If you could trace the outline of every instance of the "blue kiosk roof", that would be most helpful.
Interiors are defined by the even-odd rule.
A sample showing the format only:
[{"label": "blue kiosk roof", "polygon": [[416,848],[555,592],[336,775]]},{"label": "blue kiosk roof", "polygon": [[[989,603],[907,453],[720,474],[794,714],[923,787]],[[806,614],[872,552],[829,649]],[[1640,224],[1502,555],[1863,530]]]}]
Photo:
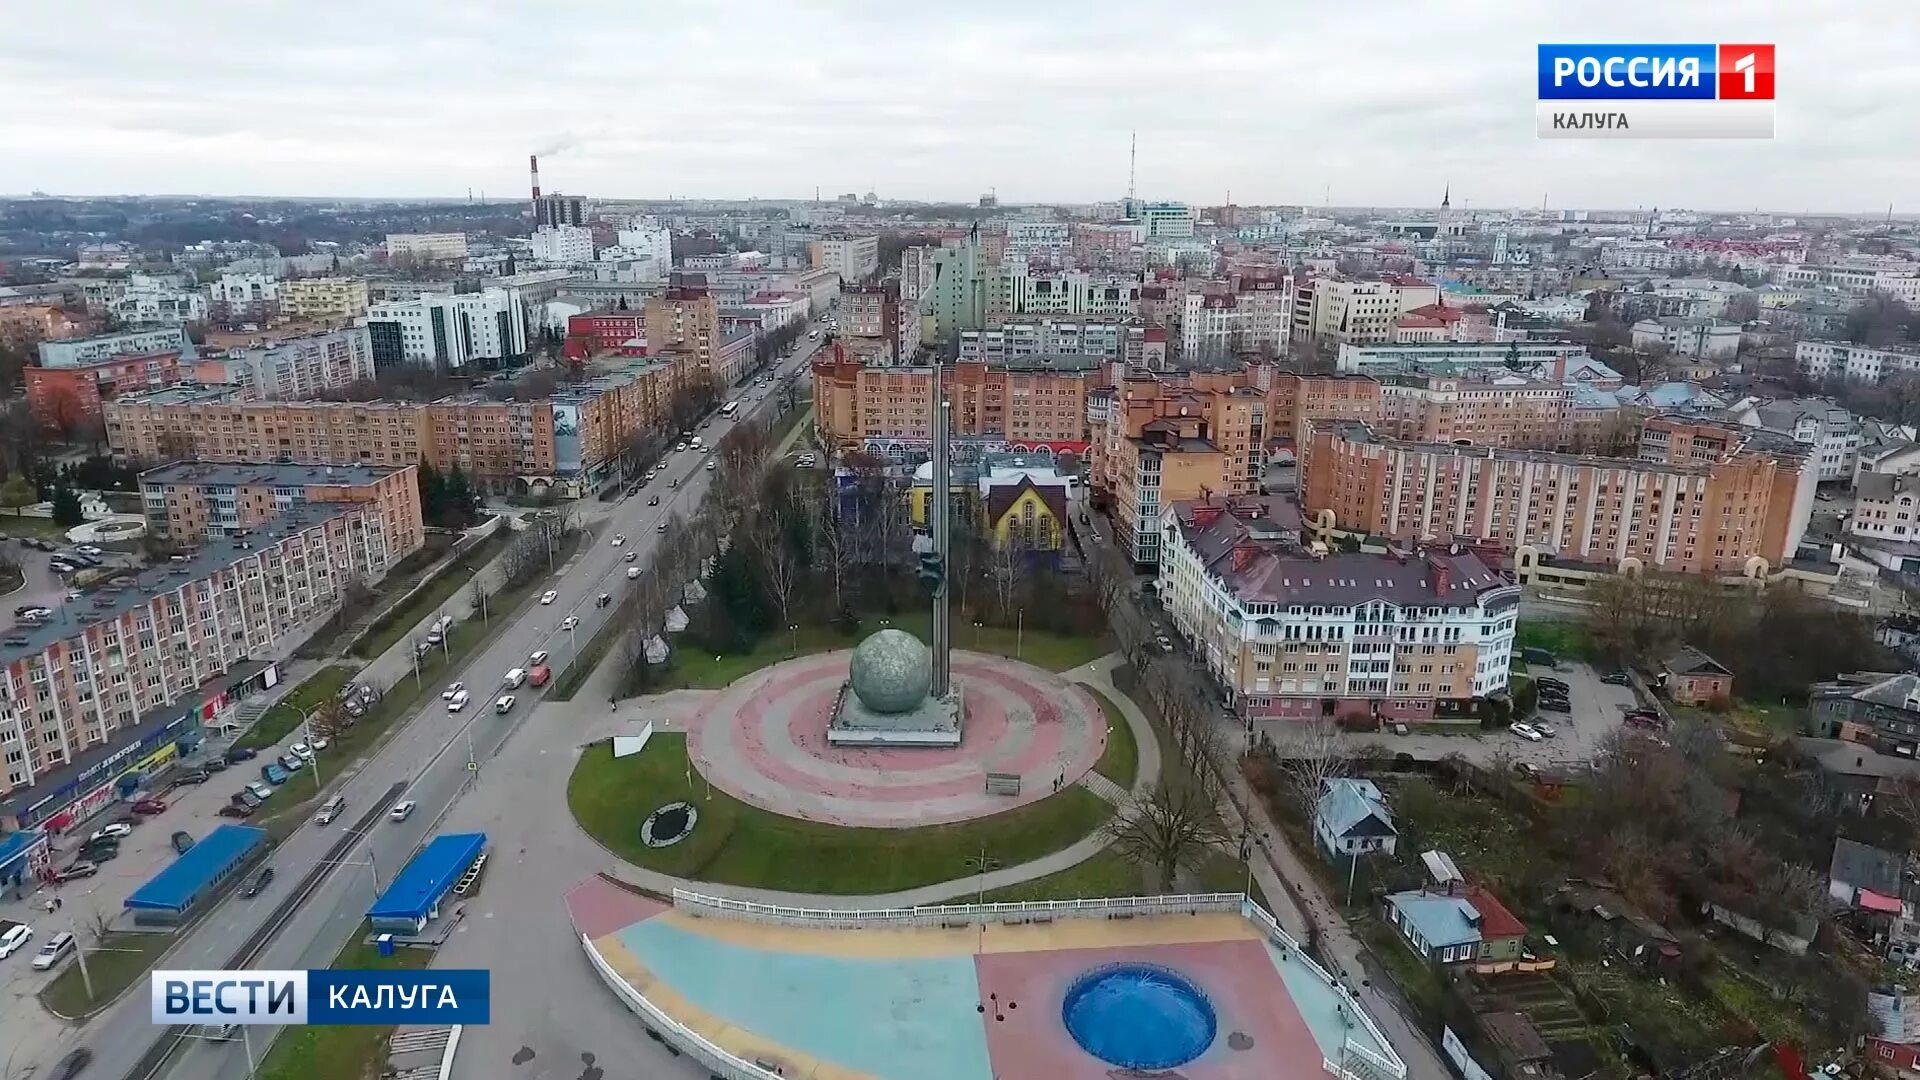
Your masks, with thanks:
[{"label": "blue kiosk roof", "polygon": [[199,898],[207,888],[267,841],[267,831],[260,827],[224,824],[217,827],[139,888],[124,902],[127,908],[183,912]]},{"label": "blue kiosk roof", "polygon": [[0,837],[0,872],[4,872],[13,862],[22,857],[37,843],[43,838],[44,834],[37,830],[27,829]]},{"label": "blue kiosk roof", "polygon": [[472,864],[484,847],[487,839],[484,833],[444,834],[436,837],[412,859],[368,910],[367,917],[374,919],[422,919],[438,903]]}]

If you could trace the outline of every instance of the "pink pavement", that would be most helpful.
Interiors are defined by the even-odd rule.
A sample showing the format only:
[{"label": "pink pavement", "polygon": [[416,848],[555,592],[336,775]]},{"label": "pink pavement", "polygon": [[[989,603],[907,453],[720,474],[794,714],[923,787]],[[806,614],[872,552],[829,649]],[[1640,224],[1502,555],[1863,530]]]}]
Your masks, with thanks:
[{"label": "pink pavement", "polygon": [[[958,748],[836,748],[826,744],[831,708],[847,675],[850,651],[798,658],[758,672],[717,695],[689,724],[689,753],[695,765],[713,785],[742,800],[775,813],[836,824],[869,827],[912,827],[973,819],[1032,803],[1076,782],[1096,763],[1105,747],[1106,718],[1087,692],[1052,672],[1004,658],[956,652],[953,675],[962,688],[968,712]],[[1023,779],[1020,796],[987,795],[984,789],[986,772],[1016,773]]]}]

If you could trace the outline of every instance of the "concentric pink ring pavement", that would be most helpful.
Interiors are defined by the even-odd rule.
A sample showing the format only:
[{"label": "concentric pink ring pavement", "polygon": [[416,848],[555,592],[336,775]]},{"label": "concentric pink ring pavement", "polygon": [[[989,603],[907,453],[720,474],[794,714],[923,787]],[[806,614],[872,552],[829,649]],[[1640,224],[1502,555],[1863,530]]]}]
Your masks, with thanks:
[{"label": "concentric pink ring pavement", "polygon": [[[689,752],[695,766],[716,787],[748,803],[783,815],[848,826],[903,828],[970,820],[1035,802],[1077,782],[1100,759],[1107,735],[1105,715],[1086,691],[1054,673],[1006,658],[956,652],[953,678],[962,687],[967,713],[959,748],[833,748],[826,743],[831,707],[848,672],[850,650],[798,658],[758,671],[716,695],[689,724]],[[983,786],[988,771],[1017,773],[1023,778],[1020,796],[987,795]]]}]

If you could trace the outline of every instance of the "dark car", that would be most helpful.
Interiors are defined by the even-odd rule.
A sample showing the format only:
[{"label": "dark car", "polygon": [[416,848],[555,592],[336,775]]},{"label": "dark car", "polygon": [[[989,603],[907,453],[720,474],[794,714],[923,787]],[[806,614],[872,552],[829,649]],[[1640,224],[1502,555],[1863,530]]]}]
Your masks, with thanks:
[{"label": "dark car", "polygon": [[649,498],[647,505],[650,507],[659,505],[660,499],[658,495],[654,495]]},{"label": "dark car", "polygon": [[1606,684],[1623,686],[1630,685],[1631,680],[1628,672],[1624,670],[1617,670],[1605,674],[1600,677],[1600,681]]},{"label": "dark car", "polygon": [[94,1060],[91,1050],[83,1047],[73,1050],[60,1060],[49,1075],[49,1080],[74,1080]]},{"label": "dark car", "polygon": [[253,805],[242,803],[230,803],[219,809],[218,814],[220,816],[244,819],[251,816],[254,812]]},{"label": "dark car", "polygon": [[253,898],[259,895],[275,877],[273,867],[267,866],[259,869],[248,881],[240,895],[244,898]]},{"label": "dark car", "polygon": [[1570,713],[1570,704],[1565,698],[1542,698],[1539,703],[1539,707],[1544,710],[1562,713]]},{"label": "dark car", "polygon": [[1557,689],[1564,693],[1569,689],[1569,684],[1561,680],[1550,677],[1540,677],[1535,680],[1537,684],[1544,689],[1549,688]]},{"label": "dark car", "polygon": [[184,855],[194,846],[195,840],[191,834],[183,830],[173,832],[171,842],[177,853]]},{"label": "dark car", "polygon": [[157,815],[163,813],[167,810],[167,804],[162,800],[155,798],[144,798],[135,802],[132,807],[134,813],[144,815]]},{"label": "dark car", "polygon": [[58,871],[56,880],[61,881],[77,880],[94,876],[100,871],[97,863],[85,860],[79,860]]},{"label": "dark car", "polygon": [[82,846],[78,853],[87,860],[97,863],[111,860],[117,857],[119,853],[119,842],[108,839],[94,841]]},{"label": "dark car", "polygon": [[258,756],[257,752],[253,749],[235,745],[227,750],[225,757],[229,763],[237,763],[251,760]]}]

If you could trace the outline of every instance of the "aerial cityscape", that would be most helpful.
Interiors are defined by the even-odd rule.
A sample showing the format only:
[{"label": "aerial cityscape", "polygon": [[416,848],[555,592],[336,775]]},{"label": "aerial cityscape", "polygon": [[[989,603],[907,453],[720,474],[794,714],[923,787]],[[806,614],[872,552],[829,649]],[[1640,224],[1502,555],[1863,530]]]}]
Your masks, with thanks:
[{"label": "aerial cityscape", "polygon": [[726,1],[675,12],[597,3],[272,9],[186,1],[13,13],[0,55],[12,105],[0,125],[0,651],[0,1080],[1107,1080],[1732,1080],[1920,1078],[1920,139],[1899,102],[1920,91],[1920,21],[1879,0],[1812,18],[1785,4],[1615,5],[1606,33],[1545,5],[1385,3],[1359,12],[1232,4],[1211,16],[1128,2],[1098,18],[996,4],[945,13]]}]

